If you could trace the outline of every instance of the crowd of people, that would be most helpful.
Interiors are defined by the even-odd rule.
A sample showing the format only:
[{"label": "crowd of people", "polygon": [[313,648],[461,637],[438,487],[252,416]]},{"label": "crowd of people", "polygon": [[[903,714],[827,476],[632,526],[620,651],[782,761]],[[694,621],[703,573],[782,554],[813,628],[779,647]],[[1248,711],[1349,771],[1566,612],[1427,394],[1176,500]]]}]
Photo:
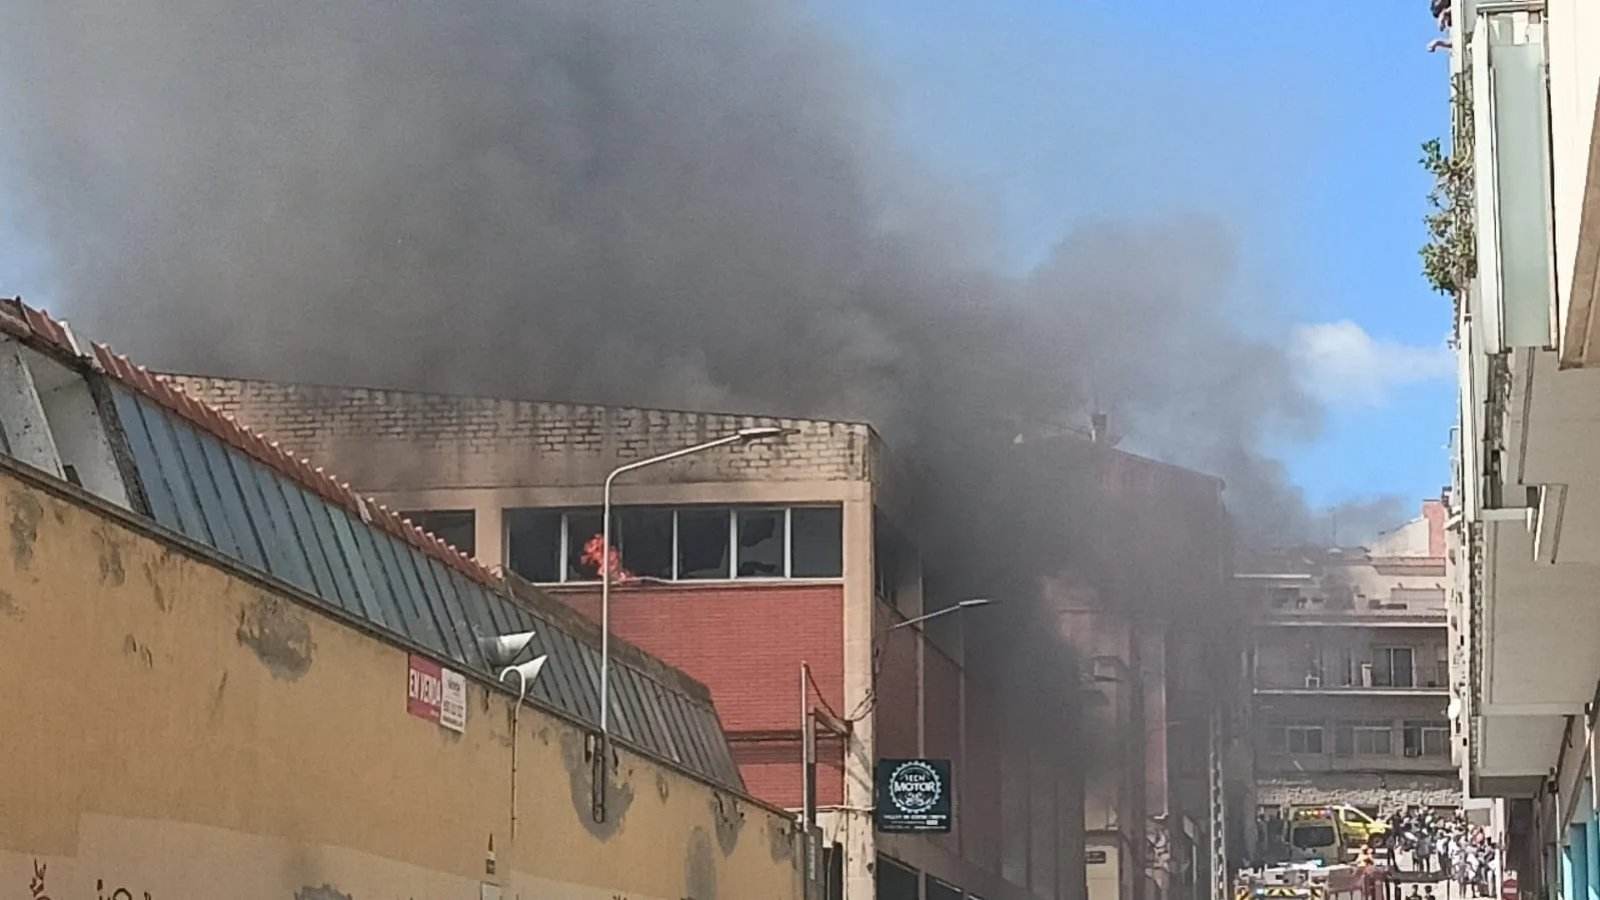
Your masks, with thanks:
[{"label": "crowd of people", "polygon": [[[1398,865],[1400,852],[1409,852],[1415,870],[1423,874],[1439,873],[1444,879],[1456,881],[1461,887],[1464,897],[1470,889],[1477,896],[1492,896],[1493,868],[1497,855],[1495,843],[1482,827],[1469,823],[1459,812],[1450,816],[1441,816],[1428,809],[1413,807],[1388,816],[1391,842],[1391,859]],[[1413,896],[1426,900],[1415,888],[1407,900]]]}]

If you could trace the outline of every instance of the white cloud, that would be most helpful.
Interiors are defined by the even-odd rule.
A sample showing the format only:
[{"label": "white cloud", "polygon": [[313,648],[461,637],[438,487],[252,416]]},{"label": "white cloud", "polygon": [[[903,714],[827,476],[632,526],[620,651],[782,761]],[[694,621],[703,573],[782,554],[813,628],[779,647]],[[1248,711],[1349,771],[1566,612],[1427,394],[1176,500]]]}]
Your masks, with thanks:
[{"label": "white cloud", "polygon": [[1423,346],[1375,339],[1354,321],[1343,321],[1302,325],[1294,329],[1291,348],[1302,382],[1306,389],[1331,405],[1375,407],[1385,405],[1395,389],[1414,384],[1454,379],[1456,367],[1453,353],[1445,345]]}]

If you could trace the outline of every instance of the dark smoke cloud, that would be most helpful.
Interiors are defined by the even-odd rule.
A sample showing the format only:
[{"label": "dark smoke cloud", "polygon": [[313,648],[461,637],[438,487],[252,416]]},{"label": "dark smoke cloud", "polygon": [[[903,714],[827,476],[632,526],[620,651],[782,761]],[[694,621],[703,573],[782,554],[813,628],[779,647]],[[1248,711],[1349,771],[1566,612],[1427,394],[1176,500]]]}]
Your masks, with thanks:
[{"label": "dark smoke cloud", "polygon": [[980,205],[926,175],[888,133],[889,107],[867,72],[788,2],[512,2],[155,0],[131,5],[79,0],[15,0],[0,12],[0,110],[11,125],[0,149],[0,178],[19,227],[48,251],[56,308],[150,363],[182,369],[555,398],[864,417],[879,423],[893,447],[934,467],[1004,465],[968,454],[1081,429],[1091,408],[1108,410],[1125,447],[1221,474],[1245,534],[1307,534],[1313,519],[1279,465],[1259,449],[1279,428],[1314,433],[1321,411],[1296,385],[1281,345],[1237,325],[1267,314],[1239,296],[1229,227],[1205,218],[1086,225],[1069,234],[1033,273],[1000,275]]}]

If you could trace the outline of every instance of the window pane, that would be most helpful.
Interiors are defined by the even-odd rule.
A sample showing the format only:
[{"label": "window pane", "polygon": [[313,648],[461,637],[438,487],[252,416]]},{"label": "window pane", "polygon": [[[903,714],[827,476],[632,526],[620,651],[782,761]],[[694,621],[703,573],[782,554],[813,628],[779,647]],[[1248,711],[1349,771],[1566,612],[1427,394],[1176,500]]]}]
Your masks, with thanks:
[{"label": "window pane", "polygon": [[621,552],[621,568],[633,576],[666,579],[672,578],[673,512],[669,509],[630,507],[614,511],[614,540]]},{"label": "window pane", "polygon": [[603,540],[602,517],[598,510],[567,512],[567,538],[568,542],[565,581],[586,581],[599,579],[599,566],[603,556],[599,549]]},{"label": "window pane", "polygon": [[679,579],[727,579],[730,575],[729,558],[729,513],[727,509],[683,509],[678,511]]},{"label": "window pane", "polygon": [[1374,653],[1373,678],[1373,685],[1386,687],[1392,685],[1392,663],[1390,651],[1386,649],[1380,648]]},{"label": "window pane", "polygon": [[469,556],[475,555],[475,513],[471,510],[421,510],[401,513],[422,529],[433,534]]},{"label": "window pane", "polygon": [[509,568],[517,575],[529,581],[546,583],[559,581],[560,533],[560,512],[555,510],[527,509],[508,509],[503,512],[507,536],[507,555]]},{"label": "window pane", "polygon": [[1397,687],[1414,687],[1413,668],[1413,654],[1411,648],[1397,648],[1393,651],[1393,685]]},{"label": "window pane", "polygon": [[786,541],[783,509],[742,509],[737,511],[738,533],[738,576],[743,577],[784,577],[784,552]]},{"label": "window pane", "polygon": [[791,511],[792,547],[791,574],[795,577],[838,577],[842,575],[842,510],[838,507],[823,508],[796,508]]}]

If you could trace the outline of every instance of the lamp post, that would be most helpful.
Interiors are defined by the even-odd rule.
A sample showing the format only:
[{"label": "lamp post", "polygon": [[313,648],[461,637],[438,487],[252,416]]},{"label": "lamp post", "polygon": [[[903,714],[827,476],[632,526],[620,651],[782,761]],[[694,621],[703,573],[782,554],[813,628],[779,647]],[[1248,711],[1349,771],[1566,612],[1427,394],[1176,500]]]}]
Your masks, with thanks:
[{"label": "lamp post", "polygon": [[913,625],[948,614],[958,612],[965,609],[989,605],[992,601],[988,598],[972,598],[962,600],[953,605],[891,625],[888,630],[893,630]]},{"label": "lamp post", "polygon": [[[601,624],[602,632],[599,723],[601,738],[601,756],[607,752],[609,736],[609,599],[612,576],[611,509],[613,484],[619,476],[640,469],[720,447],[735,444],[746,445],[759,441],[785,437],[794,430],[775,426],[747,427],[726,436],[619,466],[607,475],[603,484],[601,575]],[[604,820],[603,794],[597,794],[595,808],[596,821]],[[603,790],[597,780],[597,792]]]}]

